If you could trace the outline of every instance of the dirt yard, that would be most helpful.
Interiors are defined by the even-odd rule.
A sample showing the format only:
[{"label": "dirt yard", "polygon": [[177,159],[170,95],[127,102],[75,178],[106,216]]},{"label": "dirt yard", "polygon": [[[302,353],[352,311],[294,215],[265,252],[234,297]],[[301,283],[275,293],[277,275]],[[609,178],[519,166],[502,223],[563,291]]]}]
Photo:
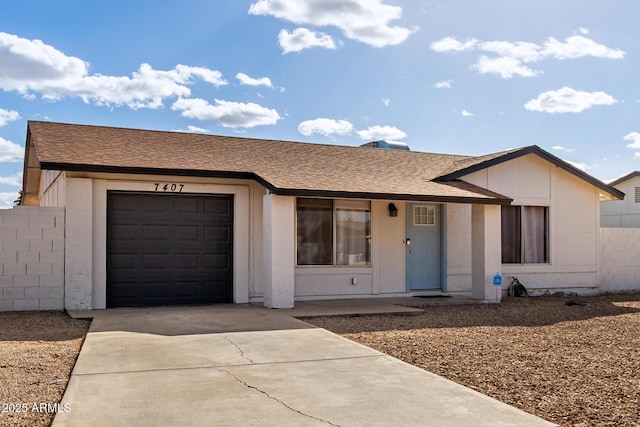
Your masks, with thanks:
[{"label": "dirt yard", "polygon": [[[427,308],[424,315],[399,317],[383,316],[317,318],[305,320],[493,397],[550,421],[565,426],[640,426],[640,293],[591,297],[571,297],[507,298],[499,305],[444,306]],[[585,305],[565,305],[570,300],[589,303]]]},{"label": "dirt yard", "polygon": [[51,423],[56,409],[55,405],[60,401],[72,368],[89,325],[88,321],[74,320],[65,314],[57,312],[0,312],[0,426],[47,426]]}]

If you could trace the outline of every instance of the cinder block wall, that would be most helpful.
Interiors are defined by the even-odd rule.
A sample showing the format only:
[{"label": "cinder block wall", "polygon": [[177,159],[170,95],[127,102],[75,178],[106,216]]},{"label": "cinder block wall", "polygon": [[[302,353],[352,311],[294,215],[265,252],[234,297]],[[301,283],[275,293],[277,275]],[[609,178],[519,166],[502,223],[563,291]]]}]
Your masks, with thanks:
[{"label": "cinder block wall", "polygon": [[65,221],[63,208],[35,207],[18,206],[7,210],[0,210],[0,239],[2,243],[0,250],[0,311],[37,310],[64,310],[64,227]]},{"label": "cinder block wall", "polygon": [[600,292],[640,291],[640,228],[603,228],[600,229],[600,255],[599,262],[600,284]]}]

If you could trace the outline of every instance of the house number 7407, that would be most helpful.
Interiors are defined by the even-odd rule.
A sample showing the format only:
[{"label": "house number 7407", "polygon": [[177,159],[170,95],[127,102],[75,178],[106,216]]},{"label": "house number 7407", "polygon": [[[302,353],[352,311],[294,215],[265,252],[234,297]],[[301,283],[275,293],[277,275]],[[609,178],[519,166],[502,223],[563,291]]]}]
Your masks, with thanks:
[{"label": "house number 7407", "polygon": [[183,188],[184,188],[184,184],[168,183],[163,184],[161,183],[155,183],[155,190],[153,191],[174,192],[182,192]]}]

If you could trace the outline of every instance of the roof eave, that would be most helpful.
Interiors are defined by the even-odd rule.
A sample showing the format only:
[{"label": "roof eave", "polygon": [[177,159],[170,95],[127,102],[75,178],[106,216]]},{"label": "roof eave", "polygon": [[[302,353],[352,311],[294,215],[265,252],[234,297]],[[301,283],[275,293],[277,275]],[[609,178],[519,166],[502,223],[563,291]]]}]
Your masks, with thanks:
[{"label": "roof eave", "polygon": [[75,172],[106,173],[122,173],[143,175],[182,176],[216,178],[251,179],[261,184],[273,194],[300,197],[352,198],[363,199],[416,201],[442,203],[486,204],[501,205],[511,205],[512,199],[503,196],[493,197],[481,197],[447,196],[416,194],[339,191],[314,189],[278,188],[262,177],[252,172],[224,171],[177,169],[148,168],[76,164],[43,162],[40,168],[50,170],[61,170]]},{"label": "roof eave", "polygon": [[41,173],[41,165],[37,157],[37,153],[34,144],[29,127],[27,125],[27,133],[25,145],[25,152],[23,166],[23,175],[21,191],[22,191],[22,196],[21,205],[39,205],[39,197]]},{"label": "roof eave", "polygon": [[640,175],[640,171],[634,171],[621,177],[609,183],[610,186],[614,186]]},{"label": "roof eave", "polygon": [[472,197],[458,196],[447,196],[416,194],[390,193],[360,192],[335,191],[331,190],[297,189],[290,189],[276,188],[271,190],[272,194],[300,197],[338,198],[382,200],[407,201],[441,203],[474,204],[510,205],[513,199],[507,198]]},{"label": "roof eave", "polygon": [[516,158],[531,154],[535,154],[571,174],[579,178],[584,180],[607,193],[610,197],[618,199],[624,199],[625,194],[611,185],[608,185],[546,151],[535,145],[533,145],[510,152],[498,157],[464,168],[455,171],[437,178],[433,181],[440,182],[444,182],[458,179],[471,173],[491,167]]}]

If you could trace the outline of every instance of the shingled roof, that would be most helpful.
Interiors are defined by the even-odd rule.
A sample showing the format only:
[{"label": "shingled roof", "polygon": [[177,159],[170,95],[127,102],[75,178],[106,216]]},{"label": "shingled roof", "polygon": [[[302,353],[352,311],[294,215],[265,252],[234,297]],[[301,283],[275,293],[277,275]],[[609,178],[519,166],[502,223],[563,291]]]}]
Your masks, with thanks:
[{"label": "shingled roof", "polygon": [[476,162],[477,157],[358,147],[353,147],[223,136],[30,121],[28,125],[23,189],[26,194],[38,195],[40,170],[54,170],[212,177],[231,177],[257,180],[274,194],[301,196],[316,196],[472,203],[510,204],[510,198],[462,181],[450,174]]}]

